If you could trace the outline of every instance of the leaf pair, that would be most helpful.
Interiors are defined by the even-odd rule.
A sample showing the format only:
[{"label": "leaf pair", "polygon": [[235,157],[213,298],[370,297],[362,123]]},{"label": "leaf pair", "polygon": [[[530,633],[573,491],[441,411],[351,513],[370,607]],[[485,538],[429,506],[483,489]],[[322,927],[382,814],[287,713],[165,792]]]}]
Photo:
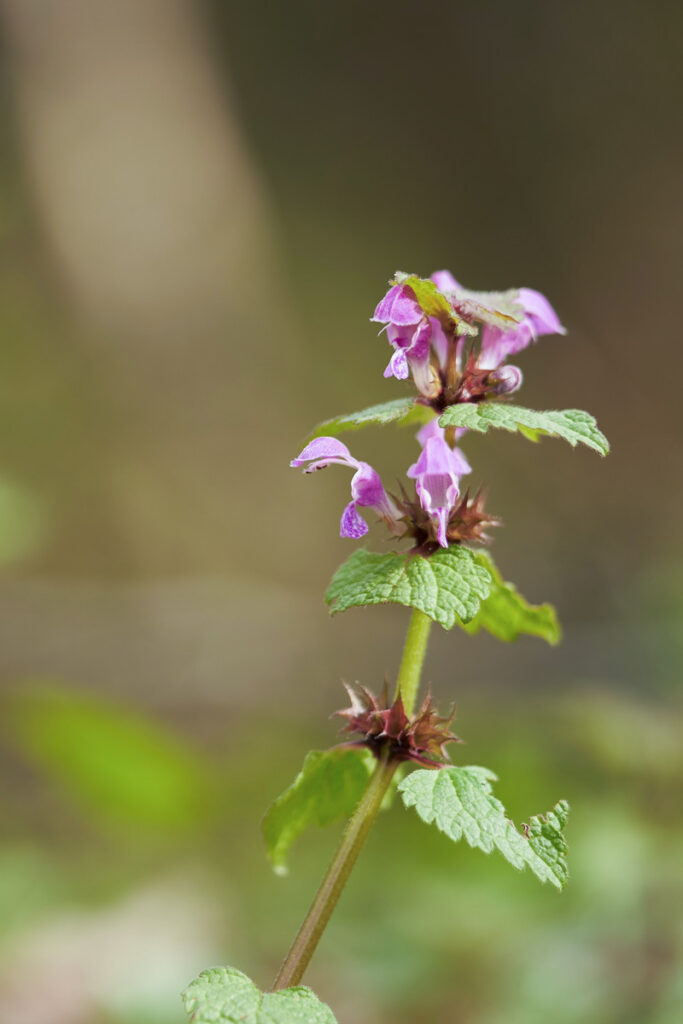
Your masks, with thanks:
[{"label": "leaf pair", "polygon": [[[605,456],[609,450],[609,442],[598,428],[594,416],[577,409],[538,411],[496,401],[485,401],[477,403],[462,403],[450,406],[440,417],[439,422],[442,427],[461,427],[483,433],[492,428],[521,433],[530,440],[538,441],[541,436],[553,436],[566,440],[574,447],[580,442]],[[410,397],[372,406],[362,411],[336,417],[322,423],[313,431],[308,440],[318,436],[339,434],[371,425],[384,425],[392,422],[402,426],[425,423],[432,418],[431,410]]]},{"label": "leaf pair", "polygon": [[[455,842],[464,837],[470,846],[489,853],[496,849],[517,869],[528,867],[543,882],[549,881],[561,890],[568,878],[565,841],[562,830],[567,820],[568,804],[561,800],[546,817],[534,817],[521,833],[508,818],[502,804],[493,794],[491,784],[497,777],[485,767],[444,765],[441,769],[416,769],[399,783],[398,790],[406,807],[413,807],[426,824],[433,824]],[[364,749],[334,749],[327,751],[313,751],[307,755],[302,770],[292,784],[272,805],[264,821],[264,833],[268,852],[276,872],[283,873],[286,856],[293,840],[311,825],[325,825],[348,816],[362,796],[372,769],[373,760]]]}]

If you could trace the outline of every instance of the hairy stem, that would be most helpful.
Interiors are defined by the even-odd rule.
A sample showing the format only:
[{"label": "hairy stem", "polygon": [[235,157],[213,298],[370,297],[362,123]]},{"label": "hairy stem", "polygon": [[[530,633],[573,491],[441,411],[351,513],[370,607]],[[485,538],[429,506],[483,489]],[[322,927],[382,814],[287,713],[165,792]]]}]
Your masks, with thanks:
[{"label": "hairy stem", "polygon": [[[378,761],[364,794],[348,823],[341,841],[301,927],[273,985],[273,991],[290,987],[300,982],[341,894],[369,831],[378,813],[399,762],[391,758],[387,748]],[[431,623],[431,619],[418,610],[413,610],[406,638],[397,684],[397,693],[402,695],[406,713],[411,714],[416,701]]]},{"label": "hairy stem", "polygon": [[274,983],[274,991],[295,985],[300,982],[335,907],[369,831],[380,809],[382,801],[399,762],[384,756],[377,764],[367,788],[347,826],[341,841],[313,902]]},{"label": "hairy stem", "polygon": [[405,644],[397,681],[396,696],[402,696],[404,706],[407,716],[411,715],[415,706],[432,620],[424,613],[417,609],[413,609]]}]

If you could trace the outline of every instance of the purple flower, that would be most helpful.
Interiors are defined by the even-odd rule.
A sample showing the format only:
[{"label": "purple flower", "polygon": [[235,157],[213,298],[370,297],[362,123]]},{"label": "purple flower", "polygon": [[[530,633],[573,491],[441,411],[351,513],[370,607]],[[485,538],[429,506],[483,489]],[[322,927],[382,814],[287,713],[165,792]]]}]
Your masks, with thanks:
[{"label": "purple flower", "polygon": [[399,521],[400,513],[396,506],[386,493],[379,476],[369,464],[356,460],[342,442],[332,437],[319,437],[310,442],[290,464],[294,468],[308,463],[303,472],[310,473],[334,464],[344,465],[356,470],[351,481],[352,499],[342,513],[340,524],[340,537],[359,538],[368,533],[368,525],[358,511],[358,507],[371,507],[394,533],[400,535],[405,531],[404,525]]},{"label": "purple flower", "polygon": [[411,372],[416,386],[421,395],[432,399],[440,393],[441,385],[438,375],[431,362],[432,345],[441,365],[445,363],[448,347],[448,341],[437,319],[424,314],[412,290],[406,285],[394,285],[376,307],[372,320],[386,326],[388,340],[395,350],[384,372],[385,377],[393,377],[406,380]]},{"label": "purple flower", "polygon": [[431,275],[431,279],[438,289],[446,296],[450,293],[457,293],[464,291],[463,286],[458,283],[449,270],[441,270],[435,272]]},{"label": "purple flower", "polygon": [[[539,337],[546,334],[562,334],[566,333],[550,303],[541,293],[529,288],[519,288],[516,297],[516,305],[520,307],[521,317],[519,323],[506,327],[495,326],[482,317],[481,345],[476,369],[497,371],[492,377],[492,382],[496,384],[495,394],[509,394],[518,389],[522,382],[522,373],[516,366],[501,367],[505,360],[525,348]],[[483,293],[470,292],[457,282],[449,271],[443,270],[434,273],[431,278],[440,290],[457,308],[461,301],[470,303],[484,314],[490,306],[492,298]],[[489,312],[495,312],[495,301]],[[462,369],[458,360],[458,370]]]},{"label": "purple flower", "polygon": [[418,461],[409,469],[407,475],[416,480],[416,489],[422,508],[436,521],[438,541],[441,546],[448,547],[448,540],[446,534],[449,518],[459,496],[459,478],[472,470],[462,452],[457,448],[451,448],[445,439],[444,431],[435,418],[422,428],[417,435],[423,449]]},{"label": "purple flower", "polygon": [[524,312],[520,323],[508,329],[503,329],[485,324],[482,331],[481,348],[478,364],[481,369],[496,369],[508,357],[521,351],[540,336],[548,334],[565,334],[566,332],[549,302],[542,294],[532,289],[520,288],[518,294],[518,303]]}]

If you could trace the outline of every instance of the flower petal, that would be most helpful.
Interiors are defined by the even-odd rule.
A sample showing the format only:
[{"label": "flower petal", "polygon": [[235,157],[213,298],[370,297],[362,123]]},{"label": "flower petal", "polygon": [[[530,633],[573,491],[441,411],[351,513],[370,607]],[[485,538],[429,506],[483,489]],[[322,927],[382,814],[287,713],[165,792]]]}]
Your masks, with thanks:
[{"label": "flower petal", "polygon": [[368,533],[369,528],[366,522],[358,512],[354,501],[351,501],[345,508],[342,514],[340,522],[340,536],[344,538],[358,539]]},{"label": "flower petal", "polygon": [[[351,455],[347,447],[336,438],[324,436],[316,438],[307,445],[296,458],[290,462],[290,467],[298,467],[312,460],[318,460],[326,465],[329,460],[340,461],[354,468],[358,466],[358,462]],[[314,468],[323,468],[322,464]]]},{"label": "flower petal", "polygon": [[380,478],[376,471],[368,463],[360,462],[358,471],[354,475],[351,482],[351,489],[354,500],[361,506],[372,507],[378,509],[383,509],[387,501],[386,493]]},{"label": "flower petal", "polygon": [[398,348],[393,354],[384,371],[383,377],[387,378],[392,376],[400,380],[406,380],[409,376],[409,369],[405,351],[403,348]]},{"label": "flower petal", "polygon": [[556,313],[547,298],[539,292],[528,288],[519,288],[519,300],[532,327],[536,336],[558,333],[565,334],[566,330],[562,325]]},{"label": "flower petal", "polygon": [[431,276],[431,279],[439,290],[445,294],[462,290],[462,287],[448,270],[442,270],[434,272]]},{"label": "flower petal", "polygon": [[400,326],[405,326],[418,323],[423,318],[423,312],[412,291],[407,285],[394,285],[376,307],[372,320],[381,323],[390,323]]}]

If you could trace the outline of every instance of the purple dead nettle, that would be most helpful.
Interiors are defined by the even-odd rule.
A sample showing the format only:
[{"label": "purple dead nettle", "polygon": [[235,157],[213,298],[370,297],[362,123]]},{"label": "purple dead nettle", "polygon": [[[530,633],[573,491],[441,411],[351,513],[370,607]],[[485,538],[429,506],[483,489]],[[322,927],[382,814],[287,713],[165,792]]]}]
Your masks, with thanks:
[{"label": "purple dead nettle", "polygon": [[[408,525],[401,519],[405,515],[385,491],[379,476],[369,464],[356,460],[342,442],[332,437],[320,437],[308,444],[296,459],[291,462],[292,467],[305,467],[303,472],[310,473],[334,464],[344,465],[356,470],[351,482],[352,500],[343,511],[340,524],[340,536],[356,539],[368,533],[368,525],[358,511],[359,507],[370,507],[397,537],[406,533]],[[448,547],[446,532],[449,519],[459,496],[459,481],[461,476],[472,471],[461,449],[449,447],[443,430],[435,418],[419,431],[417,437],[423,448],[420,456],[407,472],[408,477],[415,480],[417,494],[421,507],[435,522],[439,545]]]},{"label": "purple dead nettle", "polygon": [[[486,322],[486,315],[498,312],[493,308],[489,309],[484,295],[478,296],[461,286],[448,270],[434,272],[431,279],[453,308],[455,315],[470,322],[482,322],[480,350],[474,366],[477,372],[490,371],[487,390],[498,395],[511,394],[522,385],[522,372],[517,366],[503,365],[508,357],[522,350],[539,337],[546,334],[564,334],[565,330],[549,302],[541,293],[529,288],[518,289],[516,296],[519,320],[508,327],[495,326]],[[441,394],[442,388],[440,373],[445,370],[449,352],[449,340],[438,318],[425,315],[410,285],[394,284],[376,307],[372,320],[382,324],[394,351],[383,376],[405,379],[411,374],[421,396],[431,401]],[[456,339],[456,370],[462,374],[466,338],[462,335]]]},{"label": "purple dead nettle", "polygon": [[[509,393],[517,389],[522,383],[522,372],[517,366],[502,365],[508,357],[522,351],[540,336],[552,334],[566,334],[565,330],[549,301],[538,291],[528,288],[518,288],[515,302],[520,310],[521,318],[514,326],[503,328],[484,323],[482,327],[480,351],[477,360],[477,369],[495,371],[495,376],[499,383],[498,393]],[[446,298],[450,300],[460,298],[467,299],[471,294],[458,282],[448,270],[434,272],[431,279]]]},{"label": "purple dead nettle", "polygon": [[460,448],[451,448],[445,439],[444,431],[435,419],[424,426],[418,433],[417,437],[423,448],[418,461],[409,468],[407,475],[416,481],[416,490],[422,507],[436,523],[438,541],[441,546],[448,547],[446,532],[450,516],[459,496],[459,485],[460,477],[471,472],[471,468]]},{"label": "purple dead nettle", "polygon": [[384,372],[385,377],[393,376],[399,379],[407,379],[411,372],[416,386],[422,396],[431,399],[440,394],[441,386],[438,375],[431,362],[432,347],[442,368],[445,364],[448,351],[448,341],[438,320],[425,315],[410,288],[402,285],[394,285],[376,307],[372,320],[383,325],[394,352]]},{"label": "purple dead nettle", "polygon": [[352,499],[342,513],[340,524],[340,536],[356,539],[365,535],[368,531],[368,525],[358,511],[359,506],[373,509],[395,535],[402,535],[405,531],[405,526],[400,520],[401,513],[392,499],[388,496],[376,471],[367,463],[356,460],[345,445],[334,437],[319,437],[308,444],[290,464],[293,467],[305,466],[304,473],[311,473],[333,464],[344,465],[356,470],[351,481]]}]

